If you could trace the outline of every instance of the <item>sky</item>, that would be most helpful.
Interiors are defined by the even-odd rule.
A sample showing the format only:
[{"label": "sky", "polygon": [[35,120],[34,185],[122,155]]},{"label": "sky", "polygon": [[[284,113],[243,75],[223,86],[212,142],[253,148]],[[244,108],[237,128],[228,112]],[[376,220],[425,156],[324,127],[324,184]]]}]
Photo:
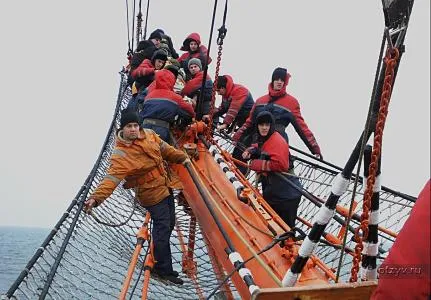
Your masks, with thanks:
[{"label": "sky", "polygon": [[[0,76],[2,145],[0,149],[0,225],[28,226],[52,228],[61,216],[85,180],[97,158],[112,118],[120,80],[118,73],[126,62],[127,34],[125,1],[80,0],[70,1],[46,0],[38,1],[22,0],[18,1],[0,1],[0,36],[2,41],[0,63],[3,71]],[[304,118],[318,140],[325,159],[343,167],[365,124],[384,23],[381,1],[348,1],[344,0],[322,1],[252,1],[230,0],[227,18],[227,31],[222,59],[221,74],[231,74],[235,82],[248,86],[255,99],[267,93],[267,86],[275,66],[287,67],[292,76],[287,91],[299,100]],[[383,143],[382,184],[416,196],[430,176],[430,0],[416,0],[405,42],[406,52],[402,59],[389,109]],[[198,0],[169,1],[151,1],[147,35],[156,28],[162,28],[171,36],[177,50],[190,32],[199,32],[205,45],[208,41],[214,2]],[[291,144],[305,150],[305,146],[293,132],[290,136]],[[223,1],[219,1],[216,29],[221,25]],[[215,32],[211,48],[212,58],[216,57]],[[214,63],[209,74],[214,77]]]}]

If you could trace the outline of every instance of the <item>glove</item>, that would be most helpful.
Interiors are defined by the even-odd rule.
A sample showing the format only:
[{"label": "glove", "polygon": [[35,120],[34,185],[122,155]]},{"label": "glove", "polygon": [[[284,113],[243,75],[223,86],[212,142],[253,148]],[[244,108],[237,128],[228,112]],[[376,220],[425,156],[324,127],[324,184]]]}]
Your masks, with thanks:
[{"label": "glove", "polygon": [[181,163],[185,166],[189,164],[191,164],[191,160],[188,158],[187,158]]},{"label": "glove", "polygon": [[323,156],[322,156],[320,148],[318,144],[317,143],[312,147],[312,151],[311,151],[313,155],[314,155],[319,159],[323,160]]},{"label": "glove", "polygon": [[271,158],[271,156],[266,152],[261,152],[259,156],[260,156],[259,159],[264,160],[270,160]]},{"label": "glove", "polygon": [[232,138],[232,139],[234,142],[238,142],[240,140],[242,133],[242,132],[243,131],[240,130],[236,131]]},{"label": "glove", "polygon": [[261,155],[261,150],[259,148],[253,147],[248,147],[246,151],[250,153],[250,159],[258,159]]}]

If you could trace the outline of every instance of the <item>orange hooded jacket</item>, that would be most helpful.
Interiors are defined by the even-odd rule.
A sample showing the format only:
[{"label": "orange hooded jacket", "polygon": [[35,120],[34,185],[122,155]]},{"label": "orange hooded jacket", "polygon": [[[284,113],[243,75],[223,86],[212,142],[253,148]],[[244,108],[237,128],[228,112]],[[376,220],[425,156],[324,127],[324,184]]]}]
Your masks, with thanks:
[{"label": "orange hooded jacket", "polygon": [[139,137],[131,143],[126,142],[121,136],[121,131],[117,134],[116,145],[112,153],[110,166],[105,177],[98,187],[91,196],[99,205],[110,196],[120,182],[125,178],[124,188],[135,188],[137,199],[142,206],[151,206],[157,204],[170,194],[169,189],[172,184],[169,176],[163,164],[163,160],[174,163],[182,163],[187,157],[185,153],[176,149],[160,139],[158,135],[153,131],[149,129],[141,129]]}]

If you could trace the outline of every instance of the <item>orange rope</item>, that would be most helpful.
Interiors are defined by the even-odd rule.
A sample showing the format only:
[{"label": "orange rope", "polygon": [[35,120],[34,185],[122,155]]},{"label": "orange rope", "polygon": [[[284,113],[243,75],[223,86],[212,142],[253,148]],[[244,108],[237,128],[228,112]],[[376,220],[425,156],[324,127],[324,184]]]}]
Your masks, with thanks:
[{"label": "orange rope", "polygon": [[150,217],[150,215],[147,211],[143,225],[142,225],[137,234],[137,237],[138,241],[135,247],[129,266],[126,278],[123,284],[122,289],[118,298],[122,300],[126,299],[127,292],[130,285],[135,268],[142,248],[142,243],[139,241],[144,240],[142,241],[148,240],[149,235],[148,230],[148,225]]},{"label": "orange rope", "polygon": [[[350,282],[356,282],[357,280],[359,268],[359,264],[361,260],[361,253],[363,249],[363,240],[367,238],[368,234],[369,213],[374,186],[376,178],[376,171],[378,162],[381,152],[382,140],[385,123],[388,112],[388,108],[392,91],[392,86],[394,79],[395,68],[399,57],[399,52],[397,48],[394,48],[393,51],[387,51],[385,59],[384,59],[386,67],[382,93],[380,103],[379,113],[374,136],[374,143],[369,171],[369,175],[367,179],[367,186],[364,194],[363,209],[361,216],[361,224],[355,231],[355,239],[356,243],[355,250],[351,272]],[[360,236],[360,231],[362,231],[362,236]]]}]

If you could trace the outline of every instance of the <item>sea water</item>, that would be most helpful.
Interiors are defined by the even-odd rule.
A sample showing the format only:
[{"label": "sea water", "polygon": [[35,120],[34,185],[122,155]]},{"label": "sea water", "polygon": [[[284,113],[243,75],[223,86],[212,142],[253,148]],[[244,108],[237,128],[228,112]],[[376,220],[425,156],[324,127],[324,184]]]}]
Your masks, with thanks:
[{"label": "sea water", "polygon": [[25,267],[27,263],[36,251],[48,234],[50,230],[41,228],[13,227],[6,227],[0,226],[0,295],[5,293],[13,283]]}]

